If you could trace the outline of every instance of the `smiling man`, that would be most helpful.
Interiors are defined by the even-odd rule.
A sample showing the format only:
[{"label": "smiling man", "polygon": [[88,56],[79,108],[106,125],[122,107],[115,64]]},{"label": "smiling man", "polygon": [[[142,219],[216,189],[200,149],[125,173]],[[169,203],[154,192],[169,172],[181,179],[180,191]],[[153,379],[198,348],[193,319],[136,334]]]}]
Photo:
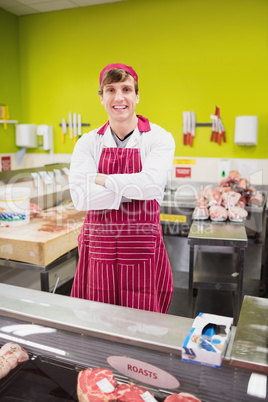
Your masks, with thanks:
[{"label": "smiling man", "polygon": [[160,217],[160,206],[163,199],[164,188],[172,167],[175,145],[172,135],[156,124],[150,123],[148,119],[136,114],[136,106],[139,101],[138,76],[132,67],[119,63],[107,65],[100,73],[100,100],[106,111],[109,119],[105,125],[82,136],[76,144],[72,157],[69,177],[71,194],[74,205],[77,209],[88,211],[82,230],[78,237],[79,259],[71,293],[71,296],[102,302],[158,312],[167,313],[171,300],[173,289],[172,273],[162,236]]}]

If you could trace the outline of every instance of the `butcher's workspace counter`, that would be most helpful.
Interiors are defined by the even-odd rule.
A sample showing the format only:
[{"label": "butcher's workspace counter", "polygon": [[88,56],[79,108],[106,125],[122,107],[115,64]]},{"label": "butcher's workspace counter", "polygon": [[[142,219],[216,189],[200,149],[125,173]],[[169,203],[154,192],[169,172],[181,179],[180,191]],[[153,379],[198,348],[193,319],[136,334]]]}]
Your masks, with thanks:
[{"label": "butcher's workspace counter", "polygon": [[[34,368],[41,369],[43,379],[49,377],[56,382],[57,393],[68,388],[64,382],[65,375],[57,374],[58,370],[66,369],[72,377],[69,382],[75,395],[77,376],[79,371],[89,367],[93,368],[102,367],[112,370],[116,380],[122,383],[133,382],[146,388],[162,401],[173,392],[186,392],[194,394],[203,401],[210,402],[232,401],[239,402],[254,402],[257,398],[247,393],[249,383],[252,373],[263,376],[268,373],[266,336],[265,325],[263,319],[267,313],[267,302],[245,296],[244,303],[250,303],[249,315],[242,307],[242,313],[237,326],[232,328],[231,337],[221,368],[217,368],[181,361],[181,354],[183,342],[192,326],[193,320],[189,318],[167,315],[84,300],[6,285],[0,283],[0,345],[13,340],[26,349],[32,358]],[[23,370],[14,370],[13,384],[22,384]],[[3,378],[0,382],[0,393],[13,387]],[[31,372],[32,383],[29,388],[34,387],[36,375],[34,369]],[[247,326],[250,333],[250,338],[245,332]],[[74,398],[64,400],[78,400]],[[7,384],[6,388],[1,386]]]},{"label": "butcher's workspace counter", "polygon": [[[0,227],[0,266],[10,270],[28,271],[28,280],[24,275],[24,285],[34,277],[34,273],[37,272],[39,276],[40,289],[46,291],[55,290],[57,286],[62,284],[73,276],[73,268],[70,268],[71,261],[78,258],[78,249],[77,238],[82,227],[86,212],[81,212],[74,210],[72,202],[54,207],[50,208],[42,212],[35,217],[30,219],[29,224],[8,227],[4,226]],[[49,280],[49,273],[51,277]]]},{"label": "butcher's workspace counter", "polygon": [[32,218],[28,224],[8,227],[4,226],[0,227],[0,240],[1,258],[9,259],[33,264],[46,266],[56,259],[77,246],[77,237],[82,226],[86,213],[77,211],[72,208],[72,203],[51,208]]},{"label": "butcher's workspace counter", "polygon": [[244,224],[230,222],[228,221],[221,222],[209,221],[193,221],[190,230],[188,237],[189,243],[200,244],[204,244],[205,241],[207,245],[229,246],[233,246],[246,247],[248,242],[245,228]]}]

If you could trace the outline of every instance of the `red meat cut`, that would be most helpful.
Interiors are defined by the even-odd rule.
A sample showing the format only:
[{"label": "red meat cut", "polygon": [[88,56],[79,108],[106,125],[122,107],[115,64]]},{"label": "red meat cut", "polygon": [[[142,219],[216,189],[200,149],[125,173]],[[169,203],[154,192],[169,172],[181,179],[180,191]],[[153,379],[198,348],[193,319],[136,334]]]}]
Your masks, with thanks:
[{"label": "red meat cut", "polygon": [[148,391],[144,388],[143,387],[132,384],[122,384],[117,387],[116,391],[117,397],[118,402],[131,402],[135,401],[139,402],[140,401],[144,402],[145,400],[141,395],[145,394],[152,397],[155,402],[155,400],[153,394]]},{"label": "red meat cut", "polygon": [[114,402],[118,400],[115,392],[115,387],[117,386],[117,382],[114,378],[113,372],[108,369],[102,368],[90,369],[90,368],[80,372],[78,376],[77,387],[77,393],[79,402],[106,402],[110,401]]},{"label": "red meat cut", "polygon": [[228,215],[227,211],[224,207],[220,206],[211,206],[209,210],[209,215],[211,218],[212,219],[219,220],[223,220],[227,219]]},{"label": "red meat cut", "polygon": [[240,220],[244,219],[248,216],[248,212],[243,208],[236,206],[229,209],[228,214],[229,218],[235,220]]},{"label": "red meat cut", "polygon": [[167,397],[164,401],[165,402],[202,402],[201,400],[197,398],[193,395],[188,393],[182,392],[178,394],[173,394]]},{"label": "red meat cut", "polygon": [[263,197],[262,193],[258,192],[257,193],[249,198],[248,203],[250,204],[261,205],[263,201]]}]

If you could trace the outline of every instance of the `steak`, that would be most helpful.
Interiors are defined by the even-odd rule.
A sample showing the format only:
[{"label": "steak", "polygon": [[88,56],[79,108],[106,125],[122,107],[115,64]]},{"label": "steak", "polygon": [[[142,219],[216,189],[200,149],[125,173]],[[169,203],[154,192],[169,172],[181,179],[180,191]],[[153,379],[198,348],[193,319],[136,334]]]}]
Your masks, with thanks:
[{"label": "steak", "polygon": [[117,386],[117,382],[114,378],[113,372],[109,369],[101,368],[92,369],[88,368],[88,369],[81,371],[78,376],[77,387],[77,393],[79,402],[100,402],[117,401],[117,397],[115,391],[115,387]]},{"label": "steak", "polygon": [[119,402],[124,402],[143,401],[156,401],[152,393],[151,393],[144,388],[140,386],[138,386],[130,383],[128,384],[122,384],[117,387],[116,391],[117,397]]},{"label": "steak", "polygon": [[236,206],[231,208],[230,208],[228,212],[228,215],[230,219],[234,219],[241,220],[246,218],[248,214],[248,212],[243,208]]},{"label": "steak", "polygon": [[227,211],[224,207],[220,206],[211,206],[209,210],[209,215],[211,218],[212,219],[224,220],[227,219],[228,215]]},{"label": "steak", "polygon": [[164,401],[165,402],[201,402],[201,400],[197,398],[193,395],[188,393],[182,392],[178,394],[173,394],[167,397]]}]

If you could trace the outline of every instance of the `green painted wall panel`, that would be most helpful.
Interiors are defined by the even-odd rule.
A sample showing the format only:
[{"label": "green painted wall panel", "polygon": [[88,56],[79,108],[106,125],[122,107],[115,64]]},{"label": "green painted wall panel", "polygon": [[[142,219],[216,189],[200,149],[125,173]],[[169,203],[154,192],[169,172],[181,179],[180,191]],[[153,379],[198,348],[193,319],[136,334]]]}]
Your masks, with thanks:
[{"label": "green painted wall panel", "polygon": [[[140,99],[136,112],[146,116],[153,122],[161,125],[172,133],[176,142],[176,155],[199,157],[244,158],[268,158],[268,104],[267,100],[268,86],[268,2],[264,0],[228,0],[219,3],[209,0],[165,1],[130,0],[121,2],[19,17],[20,76],[22,100],[22,123],[50,124],[54,127],[55,152],[70,153],[73,149],[73,143],[68,137],[64,145],[60,143],[60,124],[62,117],[68,118],[68,110],[82,114],[83,121],[91,123],[91,129],[106,123],[106,114],[97,96],[99,71],[109,62],[122,62],[132,65],[139,75]],[[195,110],[197,122],[210,122],[210,115],[214,113],[216,104],[221,108],[221,116],[226,129],[227,143],[220,146],[210,142],[210,128],[197,128],[193,148],[182,146],[182,111]],[[234,144],[235,117],[244,114],[259,115],[258,145],[254,147],[242,147]]]},{"label": "green painted wall panel", "polygon": [[[19,51],[18,28],[18,17],[5,11],[0,8],[0,35],[1,41],[0,72],[0,104],[8,105],[10,117],[11,120],[19,120],[21,116],[20,82],[19,75]],[[18,149],[15,145],[15,124],[8,124],[5,131],[2,124],[0,124],[0,153],[16,152]]]}]

